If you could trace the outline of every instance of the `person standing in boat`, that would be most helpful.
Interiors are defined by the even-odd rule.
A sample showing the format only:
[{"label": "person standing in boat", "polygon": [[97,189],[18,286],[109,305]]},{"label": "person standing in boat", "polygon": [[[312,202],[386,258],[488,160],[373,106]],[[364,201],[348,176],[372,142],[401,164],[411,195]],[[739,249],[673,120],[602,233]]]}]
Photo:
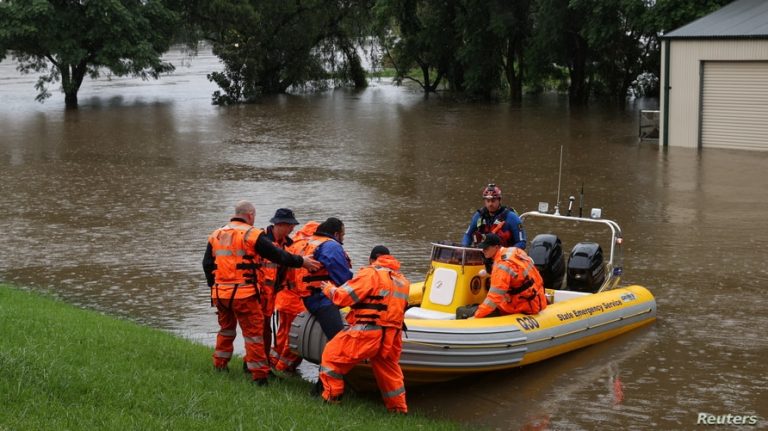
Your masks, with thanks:
[{"label": "person standing in boat", "polygon": [[475,212],[463,237],[462,246],[467,247],[480,242],[485,234],[492,233],[499,236],[504,247],[515,247],[525,250],[527,241],[522,222],[517,213],[511,208],[501,205],[502,192],[500,188],[492,183],[483,188],[482,195],[484,202],[484,207],[479,209]]},{"label": "person standing in boat", "polygon": [[[275,310],[275,302],[277,293],[285,283],[286,267],[266,260],[261,267],[261,276],[258,280],[262,306],[265,322],[263,336],[266,354],[271,356],[272,342],[273,338],[271,320]],[[287,208],[279,208],[270,222],[272,224],[265,229],[265,236],[277,247],[285,250],[294,242],[289,236],[298,223],[292,210]]]},{"label": "person standing in boat", "polygon": [[350,326],[338,334],[325,347],[322,356],[319,378],[323,386],[322,396],[327,403],[338,403],[344,391],[344,376],[357,364],[365,360],[369,361],[386,407],[391,412],[406,414],[407,410],[403,372],[399,364],[402,347],[402,332],[405,308],[408,302],[410,282],[399,272],[400,264],[383,245],[372,248],[369,261],[370,265],[360,270],[353,279],[338,287],[326,282],[323,287],[323,293],[339,307],[350,306],[351,310],[347,317]]},{"label": "person standing in boat", "polygon": [[486,259],[493,259],[493,264],[489,291],[484,301],[478,307],[474,314],[475,319],[493,315],[505,315],[518,313],[527,314],[535,314],[545,309],[547,305],[543,281],[531,258],[522,249],[515,247],[502,247],[502,239],[497,235],[489,232],[478,245],[482,250]]},{"label": "person standing in boat", "polygon": [[255,207],[249,201],[239,201],[235,207],[235,214],[226,225],[214,231],[209,237],[202,264],[208,285],[211,290],[211,304],[216,307],[220,329],[217,336],[213,356],[213,367],[220,371],[228,371],[228,364],[232,356],[237,325],[240,325],[245,342],[245,362],[254,382],[261,386],[267,384],[267,379],[270,368],[262,337],[263,333],[264,317],[257,282],[259,276],[261,264],[266,260],[290,267],[301,267],[311,270],[319,268],[319,263],[310,257],[306,257],[290,254],[276,246],[264,235],[264,231],[253,226],[255,218]]}]

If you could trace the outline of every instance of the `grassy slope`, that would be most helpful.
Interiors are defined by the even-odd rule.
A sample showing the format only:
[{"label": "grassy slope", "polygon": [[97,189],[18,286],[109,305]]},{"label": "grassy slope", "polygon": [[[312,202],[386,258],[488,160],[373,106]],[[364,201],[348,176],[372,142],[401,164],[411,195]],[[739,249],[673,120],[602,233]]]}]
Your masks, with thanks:
[{"label": "grassy slope", "polygon": [[459,429],[457,424],[435,421],[415,415],[405,417],[388,414],[381,403],[376,404],[348,396],[341,406],[326,405],[309,395],[310,384],[298,378],[274,381],[267,389],[251,385],[240,370],[241,360],[233,361],[231,373],[217,373],[212,370],[211,359],[212,349],[179,338],[171,334],[81,309],[27,292],[0,285],[0,430],[9,429],[185,429],[250,429],[342,430],[349,429],[403,429],[436,430]]}]

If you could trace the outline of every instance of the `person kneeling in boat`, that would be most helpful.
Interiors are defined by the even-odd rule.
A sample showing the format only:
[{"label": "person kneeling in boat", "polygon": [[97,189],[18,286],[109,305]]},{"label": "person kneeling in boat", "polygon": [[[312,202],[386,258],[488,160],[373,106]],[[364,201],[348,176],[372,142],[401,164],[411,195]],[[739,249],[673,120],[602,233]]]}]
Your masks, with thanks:
[{"label": "person kneeling in boat", "polygon": [[505,248],[501,246],[502,242],[498,235],[490,233],[485,236],[478,246],[482,249],[486,259],[493,259],[490,288],[485,300],[478,307],[473,317],[480,318],[495,315],[505,315],[518,313],[527,314],[535,314],[545,309],[547,305],[543,281],[531,258],[522,249],[515,247]]},{"label": "person kneeling in boat", "polygon": [[410,283],[399,271],[400,264],[384,246],[375,246],[371,253],[368,267],[362,268],[351,280],[338,287],[326,282],[322,292],[340,307],[350,306],[351,310],[346,317],[350,326],[337,334],[325,347],[322,356],[319,378],[323,386],[322,396],[327,403],[338,403],[344,391],[344,376],[357,364],[368,359],[388,411],[406,414],[407,409],[403,374],[399,363],[402,347],[401,331],[408,299]]}]

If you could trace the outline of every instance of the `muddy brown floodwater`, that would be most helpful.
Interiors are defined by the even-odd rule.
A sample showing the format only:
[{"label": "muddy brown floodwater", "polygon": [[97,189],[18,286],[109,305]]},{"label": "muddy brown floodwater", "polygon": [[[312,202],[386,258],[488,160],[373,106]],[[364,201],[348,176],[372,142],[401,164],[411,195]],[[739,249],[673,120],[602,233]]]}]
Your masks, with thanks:
[{"label": "muddy brown floodwater", "polygon": [[0,249],[0,281],[54,293],[67,302],[121,316],[210,345],[217,328],[200,265],[208,233],[227,220],[234,202],[244,197],[257,205],[257,225],[266,226],[276,207],[292,207],[301,222],[335,216],[347,223],[345,244],[356,268],[364,264],[372,245],[387,244],[413,282],[426,274],[431,241],[459,240],[474,210],[481,205],[480,188],[493,181],[503,189],[503,201],[521,212],[531,210],[543,199],[554,205],[560,149],[564,152],[561,201],[584,185],[586,207],[602,207],[604,216],[621,224],[625,238],[623,282],[647,286],[658,299],[658,320],[655,324],[611,340],[528,367],[408,390],[410,409],[494,429],[697,429],[698,414],[756,416],[759,422],[749,429],[768,429],[768,348],[764,291],[768,286],[768,153],[664,148],[636,141],[638,109],[657,107],[656,101],[633,101],[620,108],[598,104],[574,109],[559,95],[530,96],[523,103],[458,103],[375,80],[366,91],[338,90],[319,94],[267,97],[259,104],[221,108],[209,104],[214,87],[204,75],[220,66],[209,51],[189,60],[176,50],[168,55],[179,66],[175,74],[154,82],[126,79],[86,81],[80,93],[80,110],[65,112],[61,93],[41,105],[34,101],[34,77],[19,75],[8,60],[0,64],[0,218],[3,240]]}]

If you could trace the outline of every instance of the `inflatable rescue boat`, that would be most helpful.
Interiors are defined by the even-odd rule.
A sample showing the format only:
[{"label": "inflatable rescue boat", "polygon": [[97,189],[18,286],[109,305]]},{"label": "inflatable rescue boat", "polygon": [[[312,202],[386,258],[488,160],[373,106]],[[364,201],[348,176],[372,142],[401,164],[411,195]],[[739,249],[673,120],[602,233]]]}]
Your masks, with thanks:
[{"label": "inflatable rescue boat", "polygon": [[[406,329],[403,333],[403,349],[400,362],[408,385],[445,381],[466,375],[522,366],[594,344],[650,323],[656,319],[656,302],[650,291],[639,285],[619,287],[622,272],[620,250],[623,239],[618,223],[600,217],[593,209],[593,219],[540,212],[530,212],[520,215],[529,233],[532,220],[550,222],[571,232],[600,230],[608,242],[605,252],[599,242],[575,240],[567,259],[563,251],[565,243],[558,235],[549,231],[535,236],[527,249],[544,279],[548,302],[548,307],[537,315],[518,314],[476,319],[462,319],[462,312],[472,305],[482,303],[490,286],[490,277],[486,274],[482,250],[443,243],[432,243],[431,264],[424,281],[411,286],[410,304],[405,314]],[[295,319],[290,337],[290,344],[298,354],[311,362],[319,363],[326,339],[315,319],[306,313]],[[351,378],[371,372],[366,364],[361,364],[350,373]]]}]

